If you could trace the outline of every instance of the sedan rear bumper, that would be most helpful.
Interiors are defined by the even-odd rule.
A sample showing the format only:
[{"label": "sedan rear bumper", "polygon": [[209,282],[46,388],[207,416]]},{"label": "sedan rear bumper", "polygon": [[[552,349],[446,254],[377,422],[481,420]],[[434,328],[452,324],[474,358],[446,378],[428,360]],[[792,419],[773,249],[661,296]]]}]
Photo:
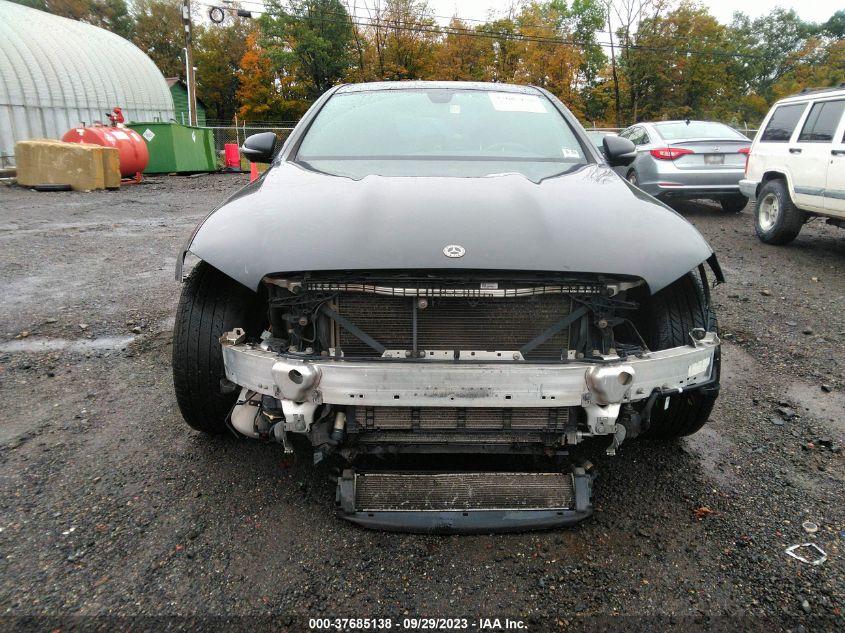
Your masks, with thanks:
[{"label": "sedan rear bumper", "polygon": [[711,186],[691,185],[676,185],[672,183],[657,183],[654,185],[655,193],[655,197],[670,197],[670,196],[691,198],[698,197],[717,197],[731,195],[736,195],[740,193],[740,189],[738,185],[715,185]]},{"label": "sedan rear bumper", "polygon": [[740,193],[739,181],[744,175],[744,169],[727,169],[723,168],[705,169],[679,169],[668,161],[653,161],[658,164],[656,171],[652,173],[645,172],[640,174],[640,187],[647,192],[656,197],[671,195],[685,197],[717,197],[727,195],[735,195]]}]

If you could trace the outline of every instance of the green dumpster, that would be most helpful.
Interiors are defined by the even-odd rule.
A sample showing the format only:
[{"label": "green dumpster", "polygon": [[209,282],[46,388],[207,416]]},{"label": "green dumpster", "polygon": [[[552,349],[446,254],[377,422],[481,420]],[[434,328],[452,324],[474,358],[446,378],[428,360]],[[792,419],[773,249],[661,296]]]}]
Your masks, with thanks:
[{"label": "green dumpster", "polygon": [[217,171],[218,167],[215,152],[213,131],[208,128],[181,125],[174,122],[132,122],[127,126],[137,132],[146,140],[150,158],[144,173],[199,172]]}]

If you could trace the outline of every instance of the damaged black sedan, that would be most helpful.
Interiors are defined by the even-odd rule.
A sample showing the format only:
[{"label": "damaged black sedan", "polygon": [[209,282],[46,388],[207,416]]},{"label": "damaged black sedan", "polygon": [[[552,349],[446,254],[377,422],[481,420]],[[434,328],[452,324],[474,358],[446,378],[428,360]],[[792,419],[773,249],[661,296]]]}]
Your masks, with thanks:
[{"label": "damaged black sedan", "polygon": [[[566,525],[590,515],[591,474],[581,466],[541,472],[491,472],[472,467],[476,455],[494,453],[560,456],[586,438],[605,436],[610,455],[630,437],[673,438],[695,432],[706,422],[719,391],[719,341],[708,289],[708,273],[722,280],[713,250],[687,221],[616,174],[612,167],[629,163],[636,153],[630,140],[607,136],[598,150],[566,107],[549,92],[535,87],[449,82],[397,82],[339,86],[320,97],[279,149],[272,132],[249,137],[242,151],[253,161],[270,163],[269,170],[205,218],[179,256],[178,279],[188,252],[200,259],[185,280],[176,320],[173,350],[174,383],[179,406],[188,425],[208,433],[232,433],[279,443],[289,452],[296,433],[308,438],[318,459],[334,453],[349,463],[338,482],[338,514],[366,526],[405,530],[498,531]],[[368,457],[407,454],[465,454],[468,467],[449,471],[358,468]]]}]

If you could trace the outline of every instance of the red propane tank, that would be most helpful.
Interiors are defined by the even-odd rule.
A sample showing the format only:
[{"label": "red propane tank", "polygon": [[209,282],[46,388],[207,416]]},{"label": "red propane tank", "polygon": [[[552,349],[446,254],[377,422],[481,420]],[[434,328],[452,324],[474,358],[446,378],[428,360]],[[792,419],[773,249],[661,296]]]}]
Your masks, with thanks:
[{"label": "red propane tank", "polygon": [[63,142],[86,143],[117,148],[119,153],[120,172],[123,177],[132,177],[144,170],[149,162],[149,154],[145,140],[136,132],[130,128],[95,125],[88,127],[80,127],[69,130],[62,138]]}]

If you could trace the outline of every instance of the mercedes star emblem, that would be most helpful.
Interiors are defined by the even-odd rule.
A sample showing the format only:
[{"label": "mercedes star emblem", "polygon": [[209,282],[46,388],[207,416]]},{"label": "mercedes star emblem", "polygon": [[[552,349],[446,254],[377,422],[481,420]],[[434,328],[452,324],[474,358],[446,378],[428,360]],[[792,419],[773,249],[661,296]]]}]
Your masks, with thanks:
[{"label": "mercedes star emblem", "polygon": [[466,252],[465,248],[463,246],[456,244],[449,244],[443,248],[444,255],[450,258],[459,258],[464,256]]}]

